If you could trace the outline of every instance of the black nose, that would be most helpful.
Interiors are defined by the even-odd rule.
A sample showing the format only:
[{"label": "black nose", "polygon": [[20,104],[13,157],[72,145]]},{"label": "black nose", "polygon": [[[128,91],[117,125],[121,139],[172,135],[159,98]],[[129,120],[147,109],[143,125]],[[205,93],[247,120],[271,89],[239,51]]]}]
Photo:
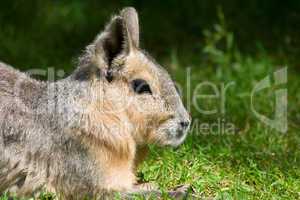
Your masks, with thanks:
[{"label": "black nose", "polygon": [[182,129],[187,129],[189,127],[190,123],[189,121],[182,121],[181,120],[180,125]]}]

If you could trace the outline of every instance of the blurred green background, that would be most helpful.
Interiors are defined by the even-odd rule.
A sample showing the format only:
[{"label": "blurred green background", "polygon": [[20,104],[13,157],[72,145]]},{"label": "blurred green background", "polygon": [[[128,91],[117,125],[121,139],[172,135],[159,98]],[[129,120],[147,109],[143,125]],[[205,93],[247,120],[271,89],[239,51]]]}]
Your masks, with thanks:
[{"label": "blurred green background", "polygon": [[[0,4],[0,59],[22,70],[33,68],[42,68],[53,67],[66,70],[68,75],[74,68],[76,59],[84,49],[102,29],[111,16],[125,6],[133,6],[138,10],[140,17],[142,46],[158,59],[159,63],[167,67],[172,76],[182,87],[185,104],[191,98],[198,84],[206,80],[215,84],[220,92],[222,84],[235,83],[226,91],[225,114],[220,109],[221,99],[196,99],[189,108],[194,120],[193,128],[184,144],[178,150],[152,147],[150,157],[140,169],[139,178],[143,180],[158,183],[161,189],[166,190],[181,184],[190,184],[199,198],[233,199],[300,199],[300,93],[299,89],[300,21],[300,0],[250,0],[246,1],[232,0],[202,0],[194,1],[158,0],[148,1],[128,0],[120,2],[112,0],[108,1],[87,0],[83,1],[50,0],[36,1],[27,0],[9,1],[2,0]],[[280,87],[288,89],[288,131],[284,133],[279,132],[264,124],[252,114],[250,98],[251,92],[258,82],[284,66],[288,66],[288,83]],[[273,119],[276,105],[274,95],[278,87],[272,86],[262,91],[255,99],[255,110]],[[234,124],[234,133],[229,134],[215,129],[208,132],[201,132],[196,126],[205,123],[210,125],[219,121]],[[198,112],[194,105],[195,103],[205,110],[216,108],[217,113],[208,115]],[[191,72],[189,77],[192,94],[188,94],[186,73]],[[214,94],[211,88],[205,88],[205,94]],[[7,199],[4,195],[0,200]]]},{"label": "blurred green background", "polygon": [[117,13],[123,6],[133,6],[139,11],[141,24],[142,44],[157,57],[164,58],[175,52],[182,57],[187,64],[201,60],[201,50],[204,45],[203,31],[213,26],[218,20],[218,10],[222,10],[226,19],[227,26],[235,35],[236,44],[240,50],[253,54],[257,54],[257,48],[265,48],[277,57],[291,60],[296,59],[299,54],[300,38],[300,1],[296,0],[281,1],[277,0],[253,0],[249,1],[229,0],[224,1],[216,0],[181,1],[175,0],[155,0],[151,1],[131,0],[120,1],[88,0],[83,1],[79,0],[68,1],[64,0],[47,0],[39,1],[27,0],[9,1],[2,0],[0,4],[0,59],[20,68],[54,66],[59,68],[69,66],[71,58],[76,58],[87,44],[96,36],[113,13]]}]

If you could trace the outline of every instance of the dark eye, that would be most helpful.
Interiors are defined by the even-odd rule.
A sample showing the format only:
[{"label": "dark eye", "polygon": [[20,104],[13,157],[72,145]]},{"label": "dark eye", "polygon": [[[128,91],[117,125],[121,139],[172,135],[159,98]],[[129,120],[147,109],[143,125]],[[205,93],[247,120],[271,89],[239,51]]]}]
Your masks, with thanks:
[{"label": "dark eye", "polygon": [[149,85],[145,80],[141,79],[136,79],[132,81],[132,87],[134,91],[138,94],[143,94],[145,93],[152,94],[152,92]]}]

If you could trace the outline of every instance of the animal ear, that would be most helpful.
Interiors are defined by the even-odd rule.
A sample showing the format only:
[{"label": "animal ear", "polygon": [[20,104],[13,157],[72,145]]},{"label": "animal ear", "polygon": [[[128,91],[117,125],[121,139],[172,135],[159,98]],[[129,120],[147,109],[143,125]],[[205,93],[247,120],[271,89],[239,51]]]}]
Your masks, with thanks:
[{"label": "animal ear", "polygon": [[126,31],[127,38],[129,46],[129,48],[133,48],[130,50],[132,50],[139,47],[139,26],[138,15],[136,11],[133,7],[127,7],[129,8],[124,8],[121,12],[121,16],[124,21],[124,27]]},{"label": "animal ear", "polygon": [[96,49],[96,55],[102,57],[108,66],[109,67],[112,62],[116,57],[122,53],[124,54],[128,54],[132,51],[139,47],[139,29],[137,12],[134,8],[128,7],[130,8],[125,8],[121,11],[119,16],[113,17],[109,24],[106,26],[104,31],[97,37],[95,43]]},{"label": "animal ear", "polygon": [[137,13],[135,9],[131,7],[127,7],[122,10],[119,15],[113,17],[106,27],[102,33],[98,35],[93,44],[88,46],[84,55],[79,59],[80,67],[74,74],[76,75],[75,78],[80,79],[86,80],[91,78],[96,74],[101,74],[105,75],[108,80],[112,80],[113,73],[114,69],[111,67],[113,62],[115,58],[122,54],[127,55],[131,52],[136,50],[139,46],[139,28],[138,17]]},{"label": "animal ear", "polygon": [[137,12],[134,8],[128,7],[130,8],[125,8],[121,11],[119,16],[113,17],[109,24],[105,28],[105,29],[97,38],[95,42],[96,48],[96,55],[99,55],[103,57],[109,66],[114,59],[120,54],[123,53],[128,54],[132,51],[139,47],[139,29]]}]

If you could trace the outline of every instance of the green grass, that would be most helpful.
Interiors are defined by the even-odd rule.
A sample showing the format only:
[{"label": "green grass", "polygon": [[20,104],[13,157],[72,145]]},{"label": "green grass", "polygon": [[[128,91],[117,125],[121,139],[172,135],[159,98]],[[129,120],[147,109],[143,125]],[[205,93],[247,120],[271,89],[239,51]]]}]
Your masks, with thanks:
[{"label": "green grass", "polygon": [[[140,169],[140,176],[143,180],[157,183],[165,191],[175,186],[183,184],[190,184],[197,195],[202,198],[233,199],[300,199],[300,153],[299,149],[300,141],[300,93],[299,89],[300,81],[298,73],[293,66],[288,66],[288,83],[281,87],[288,89],[288,131],[284,133],[279,132],[265,125],[254,116],[250,106],[250,94],[256,83],[282,67],[283,62],[271,57],[264,51],[260,50],[257,56],[244,55],[235,48],[233,42],[233,35],[224,29],[218,29],[213,33],[206,32],[207,42],[204,50],[205,58],[201,63],[195,64],[187,62],[187,58],[181,60],[172,54],[169,65],[171,73],[176,81],[185,87],[187,70],[182,63],[189,63],[191,74],[190,80],[192,95],[199,82],[209,81],[217,86],[220,92],[222,84],[235,83],[226,91],[225,110],[222,114],[221,107],[221,98],[195,100],[204,110],[216,108],[217,112],[211,115],[201,113],[191,104],[190,109],[194,122],[192,130],[184,144],[179,149],[151,147],[151,155]],[[256,97],[254,104],[258,111],[270,117],[274,115],[274,93],[278,88],[272,86]],[[197,130],[197,125],[205,123],[210,124],[216,123],[220,119],[225,119],[227,123],[234,124],[234,133],[222,133],[216,128],[208,132]],[[189,104],[187,88],[182,87],[185,103]],[[204,88],[203,94],[212,94],[212,87]],[[217,48],[219,43],[224,44],[225,48]],[[8,199],[3,196],[0,200]]]},{"label": "green grass", "polygon": [[[255,109],[274,119],[275,102],[274,97],[275,91],[279,88],[286,88],[288,92],[288,129],[287,133],[282,133],[265,125],[255,117],[251,109],[251,104],[250,100],[251,92],[256,84],[267,76],[272,77],[273,73],[284,66],[283,62],[271,57],[264,51],[260,50],[258,56],[250,56],[241,54],[230,41],[233,36],[224,29],[207,35],[208,39],[205,50],[207,60],[199,64],[191,66],[191,88],[192,94],[198,84],[204,81],[209,81],[217,86],[218,90],[221,90],[222,83],[227,84],[231,82],[235,84],[229,87],[225,95],[225,110],[222,114],[220,107],[221,99],[203,99],[198,102],[202,109],[206,110],[216,108],[217,112],[212,115],[200,114],[192,104],[191,111],[194,121],[193,128],[184,144],[178,149],[159,149],[155,147],[151,147],[151,156],[141,169],[144,180],[158,183],[165,190],[181,184],[190,184],[197,195],[203,198],[228,199],[300,199],[300,153],[299,149],[300,141],[300,92],[299,88],[300,80],[296,70],[293,66],[288,66],[288,82],[278,87],[273,86],[260,92],[255,98],[254,103]],[[225,119],[227,123],[233,124],[235,128],[234,133],[223,133],[216,128],[211,131],[201,132],[196,124],[206,123],[211,124],[216,123],[219,119]],[[182,85],[186,85],[186,71],[177,60],[170,63],[175,63],[173,76]],[[211,87],[201,93],[214,94]],[[216,46],[222,42],[226,48],[222,50]],[[185,90],[184,94],[188,94]]]},{"label": "green grass", "polygon": [[[250,93],[256,81],[262,79],[277,69],[268,59],[248,58],[240,59],[238,71],[233,67],[223,68],[219,65],[215,69],[205,66],[196,66],[192,68],[192,83],[196,84],[204,80],[209,80],[217,84],[223,82],[227,83],[232,81],[236,83],[229,91],[226,97],[226,110],[225,114],[218,113],[211,116],[201,115],[192,107],[194,123],[215,123],[219,117],[235,125],[236,130],[234,134],[222,133],[218,130],[204,133],[198,130],[193,129],[183,146],[176,150],[152,148],[151,157],[141,169],[145,180],[156,182],[164,189],[171,188],[180,184],[190,184],[198,195],[204,198],[212,197],[219,199],[300,199],[300,154],[299,147],[300,143],[299,110],[300,102],[299,89],[300,81],[292,67],[288,69],[288,82],[286,86],[289,92],[288,103],[288,120],[289,128],[287,133],[281,133],[265,125],[253,116],[250,107]],[[272,100],[276,87],[265,91],[254,103],[258,110],[270,116],[274,106]],[[217,107],[220,101],[212,102],[206,99],[203,103],[203,108]]]}]

